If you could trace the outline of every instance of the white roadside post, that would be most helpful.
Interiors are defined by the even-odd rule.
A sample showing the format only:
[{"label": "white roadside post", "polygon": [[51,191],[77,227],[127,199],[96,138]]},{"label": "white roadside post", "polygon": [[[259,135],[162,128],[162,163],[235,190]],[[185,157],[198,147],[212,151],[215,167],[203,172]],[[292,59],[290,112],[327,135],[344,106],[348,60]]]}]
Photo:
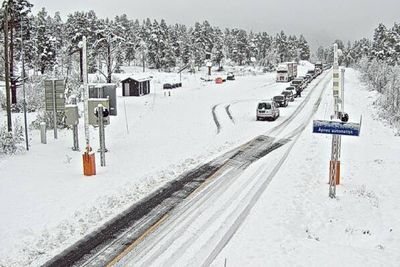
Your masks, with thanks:
[{"label": "white roadside post", "polygon": [[83,79],[83,88],[84,108],[84,125],[85,135],[86,149],[88,153],[90,149],[90,134],[89,130],[88,99],[88,83],[87,62],[87,47],[86,38],[84,35],[80,44],[80,45],[82,49],[82,59]]},{"label": "white roadside post", "polygon": [[208,60],[206,63],[206,65],[208,69],[208,77],[211,78],[211,74],[212,62]]},{"label": "white roadside post", "polygon": [[341,68],[341,76],[340,74],[341,80],[341,112],[344,112],[344,86],[345,72],[345,68]]},{"label": "white roadside post", "polygon": [[[326,134],[331,134],[332,136],[331,158],[329,166],[329,197],[334,198],[336,197],[336,185],[340,184],[340,163],[341,141],[341,135],[354,136],[359,136],[361,127],[361,119],[359,123],[351,123],[346,121],[349,119],[344,117],[344,70],[343,68],[341,77],[339,75],[338,52],[342,52],[337,48],[337,44],[334,44],[333,80],[334,113],[331,117],[331,121],[317,120],[313,120],[313,133]],[[340,90],[341,87],[341,99],[339,96]],[[340,87],[340,80],[341,78],[341,85]]]},{"label": "white roadside post", "polygon": [[95,153],[92,153],[92,150],[90,146],[89,123],[88,97],[89,96],[88,89],[88,83],[87,60],[87,48],[86,37],[83,35],[82,40],[79,44],[79,46],[82,50],[82,56],[83,88],[84,110],[84,119],[85,139],[85,143],[86,147],[82,156],[83,162],[83,167],[84,175],[87,176],[96,175]]},{"label": "white roadside post", "polygon": [[[337,181],[336,177],[340,175],[339,171],[340,171],[339,167],[340,141],[340,136],[334,134],[332,137],[331,154],[331,158],[329,168],[329,197],[334,198],[336,197],[336,187]],[[339,82],[340,78],[339,75],[338,52],[338,47],[336,43],[334,45],[334,51],[333,74],[333,86],[334,110],[333,119],[339,119],[339,105],[338,107],[339,101]]]}]

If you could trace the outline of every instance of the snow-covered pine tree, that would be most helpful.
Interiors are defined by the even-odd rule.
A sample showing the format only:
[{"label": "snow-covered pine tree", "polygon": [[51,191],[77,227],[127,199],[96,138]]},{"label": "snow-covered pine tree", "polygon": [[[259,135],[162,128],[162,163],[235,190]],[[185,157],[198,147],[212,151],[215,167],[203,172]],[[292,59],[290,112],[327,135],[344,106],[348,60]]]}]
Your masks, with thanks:
[{"label": "snow-covered pine tree", "polygon": [[306,40],[303,35],[300,35],[299,40],[298,38],[298,42],[299,58],[302,60],[309,60],[310,58],[310,48],[307,41]]},{"label": "snow-covered pine tree", "polygon": [[247,36],[247,32],[241,29],[232,29],[231,33],[235,41],[234,40],[233,46],[232,57],[231,59],[239,65],[243,65],[243,64],[247,63],[248,57],[248,48],[249,48]]},{"label": "snow-covered pine tree", "polygon": [[282,62],[287,61],[289,57],[288,48],[288,42],[286,34],[285,35],[284,31],[281,31],[280,33],[276,35],[274,43],[275,43],[276,50],[278,55],[279,55],[280,62]]},{"label": "snow-covered pine tree", "polygon": [[148,43],[148,50],[147,57],[149,65],[154,68],[159,69],[160,69],[161,65],[160,43],[161,34],[160,33],[160,26],[156,19],[155,21],[154,19],[152,26],[151,24],[151,32],[149,36]]},{"label": "snow-covered pine tree", "polygon": [[194,61],[194,63],[199,69],[204,63],[204,61],[206,57],[206,45],[203,38],[203,32],[202,25],[198,22],[196,22],[193,29],[192,28],[191,37],[191,51],[192,57]]},{"label": "snow-covered pine tree", "polygon": [[48,15],[46,10],[43,7],[37,14],[35,23],[36,33],[37,60],[37,66],[40,72],[43,74],[47,71],[52,71],[54,65],[56,61],[56,38],[52,36],[52,34],[48,26]]},{"label": "snow-covered pine tree", "polygon": [[376,28],[373,36],[372,51],[372,55],[377,58],[383,60],[385,60],[388,56],[388,31],[385,25],[381,23],[380,23],[377,28]]},{"label": "snow-covered pine tree", "polygon": [[106,79],[107,84],[112,82],[112,74],[118,71],[120,66],[123,62],[123,58],[122,47],[125,40],[122,35],[124,31],[121,25],[107,19],[103,20],[100,20],[99,28],[96,32],[96,40],[93,46],[101,60],[105,64],[106,70],[98,69],[98,70]]},{"label": "snow-covered pine tree", "polygon": [[222,60],[224,59],[223,46],[223,34],[221,30],[217,27],[215,27],[214,30],[214,44],[212,52],[212,56],[211,58],[214,64],[217,64],[220,70],[222,67]]}]

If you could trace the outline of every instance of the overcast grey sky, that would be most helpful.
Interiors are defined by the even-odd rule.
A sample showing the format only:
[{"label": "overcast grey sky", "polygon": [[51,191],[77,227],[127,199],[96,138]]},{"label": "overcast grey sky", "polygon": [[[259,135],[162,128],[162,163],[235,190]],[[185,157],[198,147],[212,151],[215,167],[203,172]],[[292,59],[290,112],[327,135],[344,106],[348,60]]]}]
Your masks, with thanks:
[{"label": "overcast grey sky", "polygon": [[289,34],[304,34],[314,49],[320,45],[326,45],[337,39],[348,40],[352,41],[364,37],[371,37],[374,29],[379,22],[383,22],[390,27],[395,21],[400,22],[400,0],[338,0],[334,1],[318,0],[235,0],[112,0],[68,0],[64,1],[50,0],[29,0],[34,6],[35,13],[44,6],[50,14],[59,11],[64,19],[69,12],[94,10],[99,17],[107,17],[112,18],[116,15],[126,13],[130,19],[141,19],[145,18],[158,19],[164,18],[168,24],[178,23],[193,25],[195,21],[207,20],[213,25],[224,27],[236,27],[256,31],[264,31],[273,34],[283,30]]}]

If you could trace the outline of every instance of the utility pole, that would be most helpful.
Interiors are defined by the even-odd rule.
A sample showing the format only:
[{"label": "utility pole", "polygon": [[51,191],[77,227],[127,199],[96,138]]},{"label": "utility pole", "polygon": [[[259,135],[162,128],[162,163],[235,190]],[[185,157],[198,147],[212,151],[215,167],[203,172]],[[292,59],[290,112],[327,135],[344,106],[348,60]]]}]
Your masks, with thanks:
[{"label": "utility pole", "polygon": [[[336,191],[337,177],[340,176],[340,156],[341,136],[334,134],[332,138],[331,154],[329,180],[329,197],[334,198],[336,197]],[[333,86],[334,110],[333,119],[339,119],[339,82],[340,78],[339,75],[338,52],[338,47],[336,43],[334,45],[334,51],[333,74]]]},{"label": "utility pole", "polygon": [[16,80],[14,74],[14,18],[15,14],[14,13],[14,9],[13,5],[14,1],[9,1],[10,7],[9,19],[10,27],[8,28],[10,32],[9,55],[9,71],[11,94],[11,104],[15,104],[17,103],[16,90]]},{"label": "utility pole", "polygon": [[88,101],[88,83],[87,62],[87,47],[86,38],[87,37],[83,36],[82,41],[82,60],[83,80],[83,87],[84,107],[84,121],[85,133],[86,149],[89,150],[90,148],[89,124],[89,120]]},{"label": "utility pole", "polygon": [[5,70],[5,74],[6,94],[6,101],[7,119],[7,123],[8,131],[11,132],[12,130],[11,109],[10,88],[10,66],[9,62],[8,31],[8,22],[9,18],[8,13],[8,9],[7,6],[4,10],[5,14],[4,19],[4,52]]},{"label": "utility pole", "polygon": [[21,77],[22,81],[23,97],[23,106],[24,118],[25,136],[26,150],[29,151],[28,129],[27,123],[27,119],[26,100],[25,79],[24,58],[23,31],[23,22],[21,17],[21,26],[20,24],[21,30],[21,50],[22,68],[22,72]]}]

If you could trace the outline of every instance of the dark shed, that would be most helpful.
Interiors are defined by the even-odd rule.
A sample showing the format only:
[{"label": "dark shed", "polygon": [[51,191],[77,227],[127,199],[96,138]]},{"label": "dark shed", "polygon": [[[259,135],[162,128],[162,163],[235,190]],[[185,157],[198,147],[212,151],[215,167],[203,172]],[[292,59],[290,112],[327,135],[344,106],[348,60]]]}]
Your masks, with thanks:
[{"label": "dark shed", "polygon": [[125,96],[140,96],[145,95],[150,93],[150,83],[151,77],[137,78],[133,77],[129,77],[121,81],[122,85],[122,95]]}]

